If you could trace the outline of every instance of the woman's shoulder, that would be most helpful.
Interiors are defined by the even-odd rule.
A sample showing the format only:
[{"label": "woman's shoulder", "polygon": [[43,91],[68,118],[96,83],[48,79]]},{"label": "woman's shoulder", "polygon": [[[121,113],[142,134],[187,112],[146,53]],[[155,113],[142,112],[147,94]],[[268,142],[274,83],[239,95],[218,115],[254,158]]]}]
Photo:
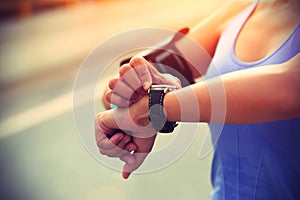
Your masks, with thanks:
[{"label": "woman's shoulder", "polygon": [[258,1],[256,0],[230,0],[221,7],[216,13],[216,20],[218,20],[220,25],[219,28],[221,33],[225,28],[226,28],[232,19],[233,19],[240,13],[249,6]]}]

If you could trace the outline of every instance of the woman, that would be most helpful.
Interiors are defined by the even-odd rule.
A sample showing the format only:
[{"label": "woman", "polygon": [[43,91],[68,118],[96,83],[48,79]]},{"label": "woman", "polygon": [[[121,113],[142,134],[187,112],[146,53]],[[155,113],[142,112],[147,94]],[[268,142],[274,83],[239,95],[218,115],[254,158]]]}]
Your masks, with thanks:
[{"label": "woman", "polygon": [[[213,188],[212,199],[300,199],[298,188],[300,184],[300,92],[300,27],[299,2],[290,0],[252,2],[236,1],[229,3],[206,20],[200,23],[190,35],[194,39],[212,56],[214,65],[221,74],[226,96],[226,107],[225,124],[220,137],[216,137],[215,129],[221,121],[212,120],[211,100],[209,89],[217,82],[215,70],[208,68],[206,75],[207,81],[197,83],[185,89],[180,89],[166,94],[163,101],[166,116],[168,121],[209,122],[213,139],[216,143],[212,167],[212,182]],[[121,125],[116,123],[114,116],[122,116],[122,108],[101,113],[97,117],[97,125],[96,133],[97,143],[102,153],[109,156],[121,158],[125,163],[123,177],[128,178],[129,174],[142,164],[147,154],[133,155],[121,152],[119,148],[132,151],[147,153],[151,151],[155,138],[154,129],[148,130],[153,136],[146,138],[133,137],[133,142],[129,141],[130,136],[123,133],[114,133],[113,130],[118,129]],[[121,92],[125,89],[130,90],[129,85],[134,84],[127,77],[138,77],[146,90],[153,83],[164,83],[176,85],[173,81],[164,77],[159,73],[143,58],[136,57],[120,69],[120,77],[110,80],[110,90],[106,96],[111,103],[121,106],[131,97]],[[142,125],[149,123],[148,96],[140,92],[138,98],[128,108],[135,123]],[[190,109],[179,107],[189,102],[185,97],[196,93],[197,102],[194,106],[201,111],[199,116],[195,116]],[[137,130],[129,130],[137,134]]]}]

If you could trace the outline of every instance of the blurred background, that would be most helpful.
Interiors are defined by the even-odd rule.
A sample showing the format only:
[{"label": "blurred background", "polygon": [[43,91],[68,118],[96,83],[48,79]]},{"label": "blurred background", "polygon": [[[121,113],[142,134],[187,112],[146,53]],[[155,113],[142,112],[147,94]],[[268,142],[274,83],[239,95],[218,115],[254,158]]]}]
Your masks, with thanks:
[{"label": "blurred background", "polygon": [[[211,155],[201,160],[197,158],[202,138],[201,132],[187,152],[171,166],[156,172],[132,176],[129,180],[123,180],[120,173],[104,166],[94,159],[83,147],[76,132],[72,112],[72,90],[76,73],[84,59],[92,49],[115,34],[134,29],[148,27],[178,29],[187,26],[191,27],[207,16],[218,7],[224,4],[226,0],[213,0],[209,1],[189,0],[180,1],[168,0],[155,0],[149,1],[132,0],[0,0],[0,103],[1,108],[0,121],[0,200],[12,199],[75,200],[79,199],[90,200],[96,199],[125,200],[195,199],[209,199],[211,190],[210,181],[210,169]],[[202,125],[203,131],[207,129],[206,125]]]}]

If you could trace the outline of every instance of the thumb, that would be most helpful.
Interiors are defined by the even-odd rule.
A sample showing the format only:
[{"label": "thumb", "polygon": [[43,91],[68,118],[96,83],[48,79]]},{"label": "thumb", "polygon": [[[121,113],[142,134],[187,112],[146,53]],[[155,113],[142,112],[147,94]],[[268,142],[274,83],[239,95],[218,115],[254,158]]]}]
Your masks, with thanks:
[{"label": "thumb", "polygon": [[133,141],[137,146],[138,148],[133,155],[135,159],[135,162],[130,164],[126,162],[123,168],[123,172],[122,174],[124,179],[127,179],[133,171],[135,171],[138,167],[142,166],[141,165],[152,149],[156,136],[155,134],[154,136],[147,138],[141,138],[133,137]]},{"label": "thumb", "polygon": [[122,171],[124,172],[122,172],[122,176],[124,179],[128,179],[131,174],[131,172]]},{"label": "thumb", "polygon": [[135,161],[133,164],[125,163],[125,164],[123,168],[122,176],[124,179],[128,179],[132,172],[136,170],[136,169],[140,167],[140,166],[143,162],[147,156],[149,154],[147,153],[134,153]]}]

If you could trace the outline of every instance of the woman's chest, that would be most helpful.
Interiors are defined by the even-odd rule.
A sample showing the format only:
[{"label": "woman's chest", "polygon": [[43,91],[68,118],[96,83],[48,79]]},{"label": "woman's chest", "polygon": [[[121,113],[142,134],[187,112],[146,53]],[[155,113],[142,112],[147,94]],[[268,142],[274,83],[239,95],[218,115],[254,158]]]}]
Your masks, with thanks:
[{"label": "woman's chest", "polygon": [[234,48],[235,55],[239,60],[247,62],[253,62],[264,58],[281,47],[293,32],[300,20],[296,18],[290,13],[286,12],[266,11],[268,12],[261,12],[255,13],[247,20],[237,36]]}]

